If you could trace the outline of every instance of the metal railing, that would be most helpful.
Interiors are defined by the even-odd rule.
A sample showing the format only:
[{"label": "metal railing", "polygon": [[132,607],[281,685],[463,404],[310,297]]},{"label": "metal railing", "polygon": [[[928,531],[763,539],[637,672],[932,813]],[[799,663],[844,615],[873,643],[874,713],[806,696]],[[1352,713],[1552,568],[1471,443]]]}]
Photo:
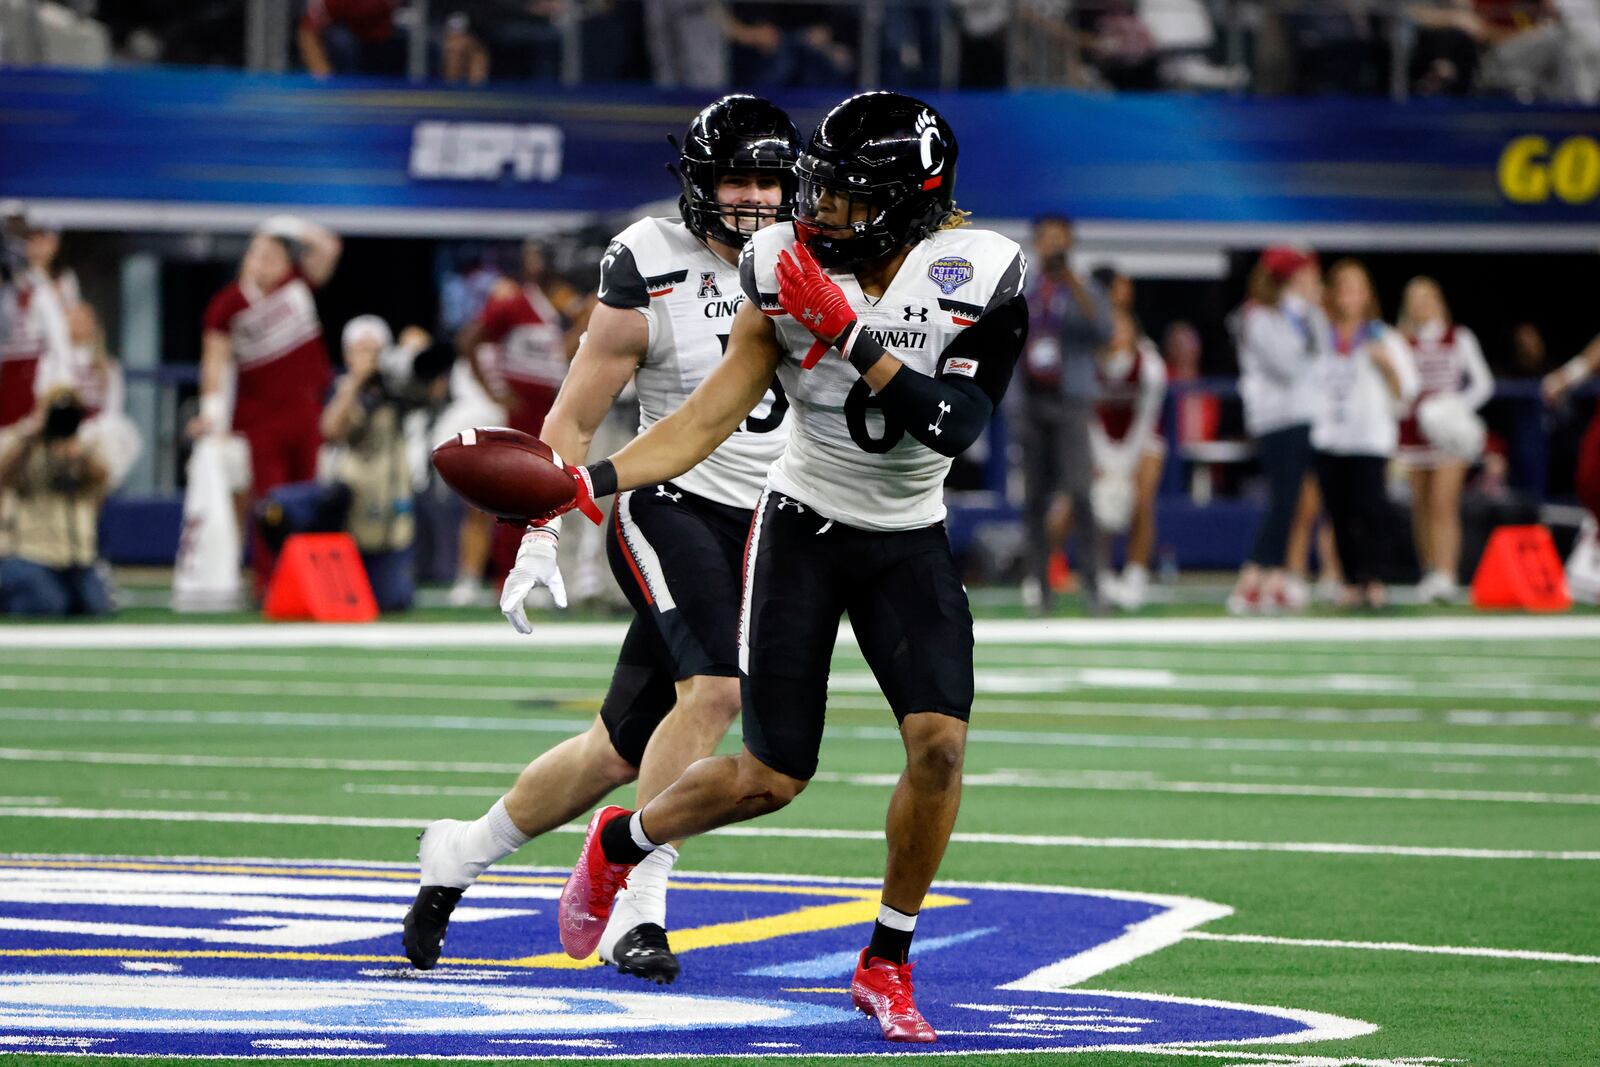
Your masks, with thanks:
[{"label": "metal railing", "polygon": [[[996,48],[995,85],[1109,88],[1118,80],[1104,76],[1107,62],[1119,62],[1108,36],[1093,30],[1100,15],[1132,13],[1142,20],[1148,39],[1135,47],[1134,61],[1160,68],[1152,87],[1262,93],[1366,90],[1403,100],[1410,91],[1412,59],[1419,34],[1461,33],[1475,15],[1444,0],[1139,0],[1011,0],[1004,22],[992,27],[969,22],[973,12],[951,0],[809,0],[836,45],[850,56],[847,85],[961,89],[966,49]],[[748,83],[729,60],[742,52],[732,7],[725,0],[410,0],[395,16],[404,60],[384,68],[418,82],[438,80],[452,16],[463,15],[485,53],[505,58],[517,81],[535,64],[537,79],[561,84],[629,80],[709,88]],[[174,5],[172,19],[146,27],[145,42],[166,34],[186,42],[172,51],[195,63],[235,62],[218,53],[242,54],[236,44],[220,49],[214,36],[242,26],[245,69],[266,73],[299,69],[298,21],[309,0],[206,0],[192,5]],[[26,65],[57,62],[43,9],[61,0],[0,0],[0,63]],[[649,54],[667,39],[693,41],[721,76],[701,79],[676,75],[673,62]],[[797,5],[788,0],[749,0],[737,6],[742,19],[765,10],[788,15]],[[1526,0],[1503,16],[1529,24],[1550,16],[1539,0]],[[102,5],[102,18],[123,39],[133,28],[115,5]],[[1336,74],[1307,84],[1305,56],[1316,52],[1321,70]],[[1169,73],[1200,61],[1212,65],[1208,77],[1195,79]],[[619,75],[616,59],[623,48],[634,52],[633,66]],[[674,38],[673,33],[692,23],[697,36]],[[1484,36],[1480,21],[1468,36]]]}]

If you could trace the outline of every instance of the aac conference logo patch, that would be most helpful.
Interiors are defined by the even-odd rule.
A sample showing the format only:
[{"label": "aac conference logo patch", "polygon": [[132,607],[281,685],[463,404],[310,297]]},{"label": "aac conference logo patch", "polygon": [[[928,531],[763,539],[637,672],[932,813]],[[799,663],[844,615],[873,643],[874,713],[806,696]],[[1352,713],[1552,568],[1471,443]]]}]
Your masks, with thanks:
[{"label": "aac conference logo patch", "polygon": [[851,1009],[847,989],[856,954],[877,907],[877,885],[863,880],[680,873],[669,894],[672,940],[685,969],[677,984],[661,989],[561,953],[553,916],[564,872],[519,867],[485,876],[458,907],[440,967],[416,973],[399,958],[399,922],[414,892],[414,867],[372,864],[0,857],[0,1051],[75,1051],[129,1055],[278,1057],[637,1058],[654,1055],[866,1055],[887,1053],[1018,1052],[1328,1040],[1370,1033],[1370,1024],[1309,1011],[1086,989],[1080,984],[1110,968],[1161,948],[1231,909],[1187,898],[1019,885],[940,884],[928,901],[917,943],[918,1002],[941,1036],[932,1046],[888,1045],[873,1022]]}]

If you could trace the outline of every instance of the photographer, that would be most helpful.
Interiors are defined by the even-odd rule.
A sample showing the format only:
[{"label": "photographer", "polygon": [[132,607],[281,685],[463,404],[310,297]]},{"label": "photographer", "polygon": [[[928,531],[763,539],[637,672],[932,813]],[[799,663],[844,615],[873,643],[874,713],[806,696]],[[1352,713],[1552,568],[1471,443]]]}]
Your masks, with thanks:
[{"label": "photographer", "polygon": [[347,372],[339,378],[319,423],[322,435],[331,444],[342,445],[330,472],[332,479],[347,489],[350,496],[348,528],[358,546],[380,610],[388,611],[410,608],[414,591],[413,543],[415,534],[412,476],[404,430],[405,415],[424,401],[413,375],[413,362],[432,342],[428,334],[417,326],[407,327],[396,345],[384,320],[372,314],[350,320],[343,332],[343,353]]},{"label": "photographer", "polygon": [[107,466],[97,447],[79,434],[86,408],[72,389],[60,386],[49,393],[42,405],[18,424],[9,444],[0,451],[0,489],[14,495],[9,517],[13,555],[0,561],[0,613],[38,616],[101,615],[111,612],[109,593],[94,568],[97,555],[97,520],[109,479]]}]

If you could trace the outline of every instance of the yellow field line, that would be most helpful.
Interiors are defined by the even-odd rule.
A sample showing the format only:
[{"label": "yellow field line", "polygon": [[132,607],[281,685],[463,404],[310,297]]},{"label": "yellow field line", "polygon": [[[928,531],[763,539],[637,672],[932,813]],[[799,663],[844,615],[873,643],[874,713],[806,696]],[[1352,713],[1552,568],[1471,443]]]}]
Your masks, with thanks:
[{"label": "yellow field line", "polygon": [[[701,949],[771,940],[776,937],[841,928],[845,926],[870,924],[876,917],[879,909],[879,891],[873,890],[863,899],[799,909],[771,916],[676,930],[671,933],[670,942],[674,951],[680,953]],[[577,961],[561,953],[546,953],[517,960],[514,965],[555,969],[586,969],[601,965],[596,955]],[[924,909],[965,905],[968,900],[942,894],[930,894],[923,904]]]}]

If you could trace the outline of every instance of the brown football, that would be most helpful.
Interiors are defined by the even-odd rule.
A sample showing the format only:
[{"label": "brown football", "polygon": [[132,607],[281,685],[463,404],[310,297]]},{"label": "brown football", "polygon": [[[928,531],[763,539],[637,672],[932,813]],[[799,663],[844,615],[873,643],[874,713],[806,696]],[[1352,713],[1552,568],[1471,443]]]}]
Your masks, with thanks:
[{"label": "brown football", "polygon": [[519,522],[541,515],[573,499],[574,480],[555,463],[552,449],[536,437],[510,428],[480,427],[463,431],[438,445],[432,451],[432,464],[446,483],[469,504],[500,519]]}]

